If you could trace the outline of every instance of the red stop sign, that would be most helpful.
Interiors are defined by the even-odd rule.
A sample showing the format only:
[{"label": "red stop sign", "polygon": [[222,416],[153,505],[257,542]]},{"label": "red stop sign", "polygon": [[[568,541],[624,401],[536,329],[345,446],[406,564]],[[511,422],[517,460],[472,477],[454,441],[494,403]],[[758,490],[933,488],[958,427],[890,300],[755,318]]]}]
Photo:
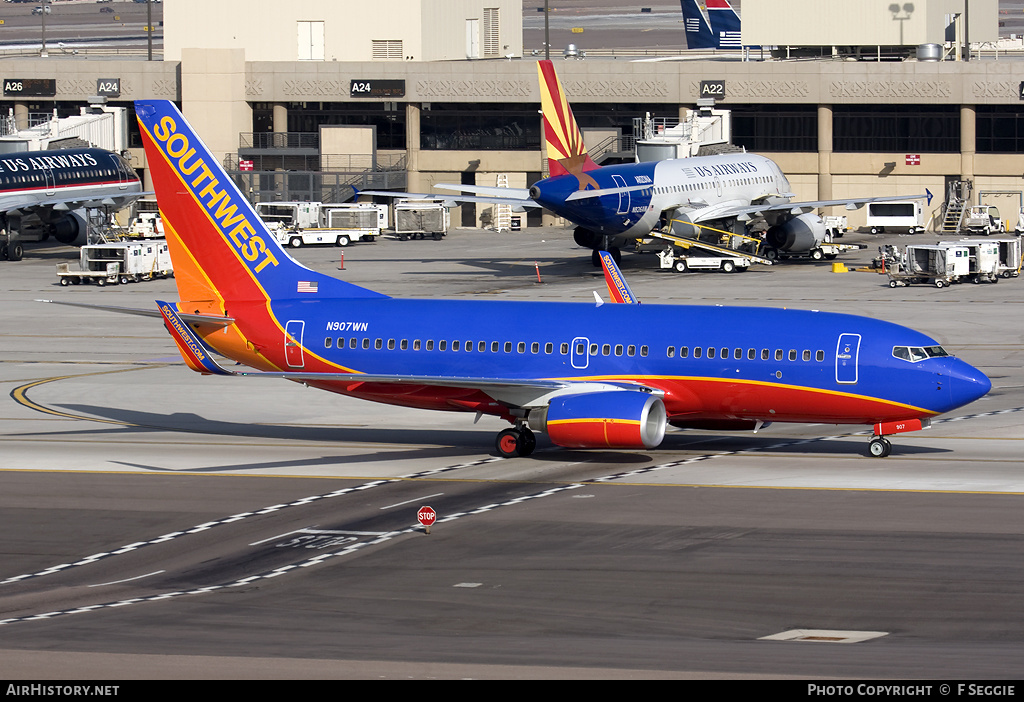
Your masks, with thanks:
[{"label": "red stop sign", "polygon": [[427,527],[431,526],[436,520],[436,512],[431,506],[423,506],[418,510],[417,515],[419,523],[424,526]]}]

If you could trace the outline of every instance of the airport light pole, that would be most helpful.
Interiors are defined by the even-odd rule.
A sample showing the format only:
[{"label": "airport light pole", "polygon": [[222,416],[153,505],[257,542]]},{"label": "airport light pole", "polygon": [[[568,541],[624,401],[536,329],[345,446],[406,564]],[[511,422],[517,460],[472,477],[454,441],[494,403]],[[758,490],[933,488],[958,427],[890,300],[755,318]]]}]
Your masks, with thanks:
[{"label": "airport light pole", "polygon": [[48,56],[46,45],[46,22],[47,12],[49,8],[49,0],[42,0],[41,8],[42,10],[42,23],[41,46],[40,56],[44,58]]},{"label": "airport light pole", "polygon": [[152,12],[152,0],[147,0],[147,33],[148,55],[148,61],[153,61],[153,35]]},{"label": "airport light pole", "polygon": [[544,5],[544,15],[545,21],[544,25],[545,29],[544,38],[545,60],[550,60],[550,48],[549,25],[549,0],[545,0]]}]

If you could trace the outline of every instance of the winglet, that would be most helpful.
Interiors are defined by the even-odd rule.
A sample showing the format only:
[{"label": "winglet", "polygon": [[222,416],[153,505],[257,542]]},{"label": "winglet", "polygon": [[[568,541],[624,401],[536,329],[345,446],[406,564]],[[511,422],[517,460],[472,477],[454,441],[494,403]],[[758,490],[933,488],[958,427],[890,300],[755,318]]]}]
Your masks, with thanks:
[{"label": "winglet", "polygon": [[639,302],[630,289],[610,252],[600,251],[599,254],[603,269],[606,283],[612,301],[616,303],[639,304]]},{"label": "winglet", "polygon": [[165,322],[167,328],[175,342],[186,364],[192,369],[203,374],[232,375],[229,371],[224,370],[213,359],[208,348],[181,318],[171,304],[161,301],[157,301],[158,308]]}]

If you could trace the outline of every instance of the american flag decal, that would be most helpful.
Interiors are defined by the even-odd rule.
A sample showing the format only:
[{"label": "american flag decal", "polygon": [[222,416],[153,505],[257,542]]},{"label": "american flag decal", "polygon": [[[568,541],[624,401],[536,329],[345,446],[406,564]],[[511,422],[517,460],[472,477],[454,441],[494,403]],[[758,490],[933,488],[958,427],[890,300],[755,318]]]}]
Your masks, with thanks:
[{"label": "american flag decal", "polygon": [[314,281],[298,281],[297,286],[297,293],[316,293],[318,289],[318,283]]}]

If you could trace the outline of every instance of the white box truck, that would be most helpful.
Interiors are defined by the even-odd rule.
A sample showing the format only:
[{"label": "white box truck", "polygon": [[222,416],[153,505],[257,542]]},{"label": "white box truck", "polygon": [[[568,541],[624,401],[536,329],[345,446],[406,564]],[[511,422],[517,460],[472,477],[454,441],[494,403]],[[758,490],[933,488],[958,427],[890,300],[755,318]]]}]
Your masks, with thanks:
[{"label": "white box truck", "polygon": [[387,222],[387,206],[379,206],[372,203],[270,202],[256,204],[256,211],[280,243],[295,248],[305,245],[322,244],[345,246],[356,241],[373,241],[381,232],[380,221]]},{"label": "white box truck", "polygon": [[877,234],[883,232],[905,232],[910,235],[923,230],[923,208],[920,200],[903,201],[877,202],[867,204],[866,224],[871,234]]}]

